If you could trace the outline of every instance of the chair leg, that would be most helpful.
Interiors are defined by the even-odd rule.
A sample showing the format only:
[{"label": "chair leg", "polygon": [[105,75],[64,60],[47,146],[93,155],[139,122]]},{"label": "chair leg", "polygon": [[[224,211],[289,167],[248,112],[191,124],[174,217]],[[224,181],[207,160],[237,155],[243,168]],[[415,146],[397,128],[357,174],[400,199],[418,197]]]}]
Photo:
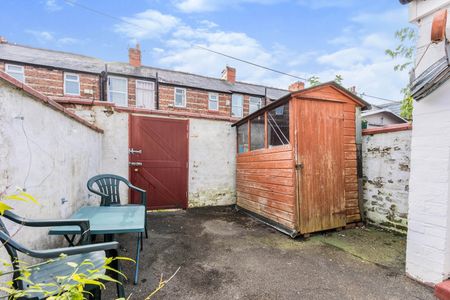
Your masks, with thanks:
[{"label": "chair leg", "polygon": [[148,231],[147,224],[145,224],[145,236],[147,240],[148,238]]},{"label": "chair leg", "polygon": [[142,246],[142,238],[143,234],[142,233],[138,233],[137,245],[136,249],[136,266],[134,280],[134,285],[137,285],[138,281],[139,266],[140,250]]}]

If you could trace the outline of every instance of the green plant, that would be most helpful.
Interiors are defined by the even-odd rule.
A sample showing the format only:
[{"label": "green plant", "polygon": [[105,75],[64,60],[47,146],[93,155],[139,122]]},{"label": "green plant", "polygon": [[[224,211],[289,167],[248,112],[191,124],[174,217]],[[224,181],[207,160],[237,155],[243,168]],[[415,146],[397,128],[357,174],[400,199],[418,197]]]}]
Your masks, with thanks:
[{"label": "green plant", "polygon": [[[416,31],[412,28],[408,27],[395,31],[395,37],[399,43],[394,49],[386,49],[385,52],[388,56],[395,60],[400,60],[399,63],[394,66],[395,71],[403,72],[409,70],[413,63],[415,52]],[[410,89],[410,85],[409,84],[401,90],[403,97],[401,109],[401,116],[408,120],[412,120],[413,104],[413,100]]]},{"label": "green plant", "polygon": [[[320,78],[319,77],[314,75],[308,78],[307,81],[310,87],[316,86],[320,84],[321,84]],[[343,79],[342,75],[336,74],[334,80],[337,84],[342,85]]]}]

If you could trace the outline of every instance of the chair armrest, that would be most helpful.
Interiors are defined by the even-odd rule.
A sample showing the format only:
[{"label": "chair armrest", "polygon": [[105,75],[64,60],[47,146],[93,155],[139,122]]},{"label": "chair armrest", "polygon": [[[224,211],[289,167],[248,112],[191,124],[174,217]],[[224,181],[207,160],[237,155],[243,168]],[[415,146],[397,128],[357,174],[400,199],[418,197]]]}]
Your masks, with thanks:
[{"label": "chair armrest", "polygon": [[147,207],[147,197],[146,190],[139,188],[135,186],[130,183],[128,186],[129,188],[141,193],[141,204]]},{"label": "chair armrest", "polygon": [[119,246],[119,242],[107,242],[105,243],[101,243],[84,245],[71,247],[58,248],[54,249],[42,250],[31,250],[27,249],[24,253],[28,254],[30,256],[37,258],[47,259],[52,258],[58,258],[61,254],[72,255],[88,253],[98,251],[118,250]]},{"label": "chair armrest", "polygon": [[34,220],[26,218],[19,216],[14,213],[10,211],[5,211],[3,217],[4,217],[18,224],[31,227],[44,227],[67,226],[79,226],[81,234],[80,243],[84,243],[85,241],[89,240],[90,234],[90,224],[88,219],[48,219]]}]

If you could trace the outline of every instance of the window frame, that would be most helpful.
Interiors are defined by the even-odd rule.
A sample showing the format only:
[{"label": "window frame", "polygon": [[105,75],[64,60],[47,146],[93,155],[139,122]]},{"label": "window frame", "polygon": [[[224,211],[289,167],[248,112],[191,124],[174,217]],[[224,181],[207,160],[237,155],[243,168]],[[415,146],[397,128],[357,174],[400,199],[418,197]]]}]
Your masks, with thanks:
[{"label": "window frame", "polygon": [[[12,64],[8,63],[5,63],[5,73],[6,73],[10,76],[23,83],[25,83],[25,66],[21,65]],[[15,71],[11,72],[12,71],[8,71],[8,69],[10,66],[15,67],[17,67],[21,69],[21,71],[20,73]],[[23,78],[23,80],[20,80],[15,77],[9,73],[12,73],[21,74]]]},{"label": "window frame", "polygon": [[[254,96],[250,96],[249,99],[249,114],[250,114],[257,111],[262,108],[262,98],[260,97]],[[259,103],[258,104],[258,108],[252,112],[251,111],[251,105],[252,101],[251,100],[253,99],[257,99]]]},{"label": "window frame", "polygon": [[[208,95],[208,110],[215,111],[219,111],[219,93],[215,92],[209,92]],[[214,102],[214,100],[211,100],[211,96],[214,95],[216,96],[216,98],[215,102],[217,103],[217,107],[214,109],[215,108],[211,108],[211,102]]]},{"label": "window frame", "polygon": [[[231,117],[242,118],[244,115],[244,110],[243,112],[244,104],[244,95],[242,94],[237,93],[233,93],[231,99]],[[233,113],[233,107],[239,107],[236,105],[234,105],[233,96],[240,96],[241,98],[241,103],[240,110],[241,114],[238,116],[234,116]]]},{"label": "window frame", "polygon": [[[114,103],[119,106],[122,106],[122,105],[112,101],[111,97],[112,93],[110,92],[119,93],[124,93],[125,95],[126,102],[123,106],[124,107],[127,107],[128,105],[128,78],[126,77],[116,76],[112,75],[108,75],[107,80],[108,93],[107,98],[108,102]],[[125,80],[125,84],[126,88],[125,89],[125,94],[124,92],[115,90],[116,91],[111,91],[110,79],[110,78],[117,79]]]},{"label": "window frame", "polygon": [[[186,108],[187,106],[187,92],[186,88],[176,87],[174,89],[174,107],[181,108]],[[178,90],[179,90],[183,91],[184,99],[184,105],[177,105],[176,101],[177,91]]]},{"label": "window frame", "polygon": [[[79,74],[74,73],[64,72],[64,95],[79,96],[80,96],[81,92],[81,89],[80,78]],[[68,93],[66,90],[66,81],[74,82],[78,83],[78,93]],[[77,77],[77,81],[73,80],[69,80],[65,77],[68,75],[72,76],[76,76]]]},{"label": "window frame", "polygon": [[[148,80],[142,80],[136,79],[135,81],[135,85],[136,107],[141,108],[156,109],[156,94],[155,87],[156,85],[154,81]],[[148,91],[152,91],[153,101],[153,107],[138,106],[138,84],[139,82],[150,83],[152,84],[153,88]],[[139,90],[146,90],[141,88],[140,88]]]}]

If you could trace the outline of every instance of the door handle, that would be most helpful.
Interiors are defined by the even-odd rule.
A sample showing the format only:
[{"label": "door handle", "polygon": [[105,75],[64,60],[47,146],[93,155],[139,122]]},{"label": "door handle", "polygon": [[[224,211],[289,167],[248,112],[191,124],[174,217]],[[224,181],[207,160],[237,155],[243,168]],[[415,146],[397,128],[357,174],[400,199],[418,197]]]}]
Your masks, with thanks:
[{"label": "door handle", "polygon": [[137,150],[132,148],[130,149],[129,150],[129,154],[142,154],[142,150]]},{"label": "door handle", "polygon": [[141,166],[144,164],[141,162],[129,162],[129,165],[132,166]]}]

